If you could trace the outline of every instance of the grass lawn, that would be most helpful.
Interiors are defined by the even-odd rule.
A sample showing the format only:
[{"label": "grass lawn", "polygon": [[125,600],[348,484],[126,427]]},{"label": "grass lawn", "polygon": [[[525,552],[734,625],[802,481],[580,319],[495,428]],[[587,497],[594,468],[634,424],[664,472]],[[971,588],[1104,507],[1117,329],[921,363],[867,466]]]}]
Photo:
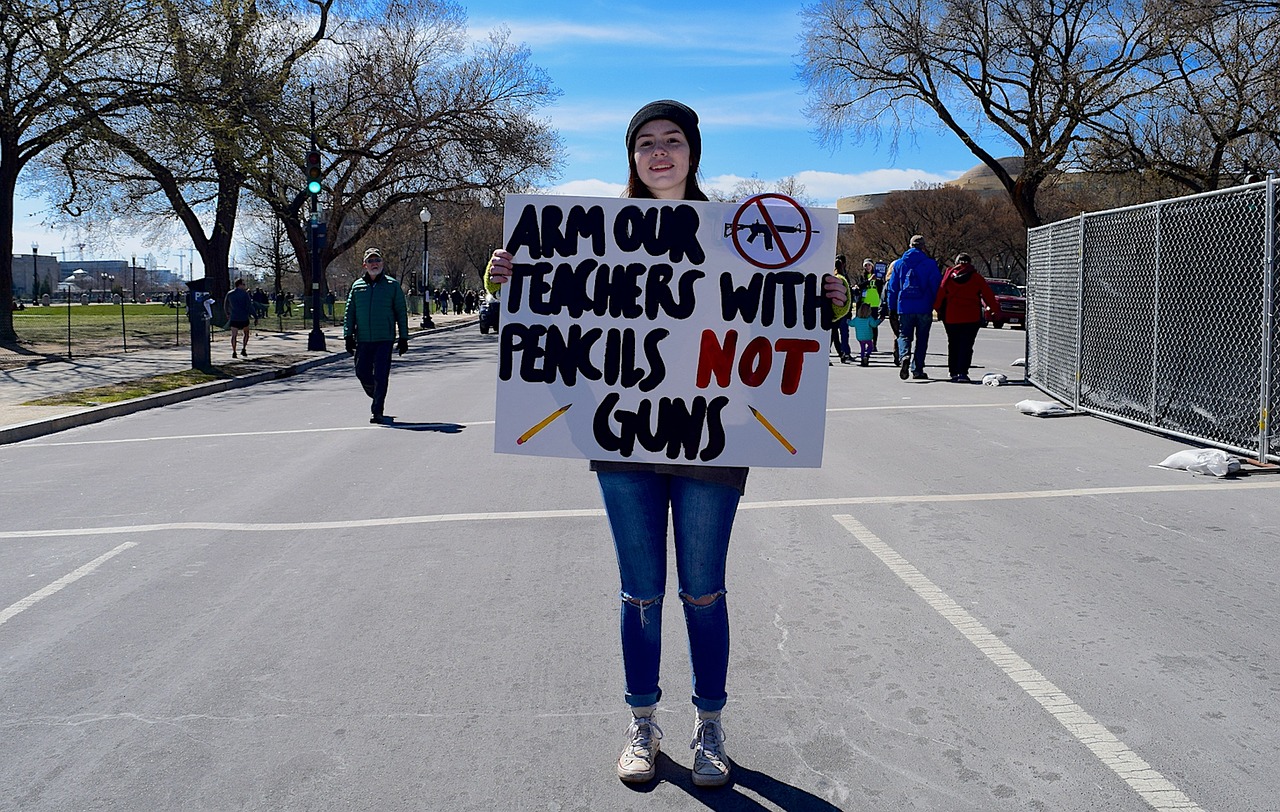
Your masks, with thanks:
[{"label": "grass lawn", "polygon": [[[160,304],[73,304],[69,307],[63,303],[46,306],[29,306],[13,313],[14,328],[22,345],[32,352],[56,355],[66,355],[69,331],[73,355],[107,354],[136,349],[190,345],[190,327],[183,308],[173,308]],[[255,332],[283,332],[309,329],[312,321],[304,316],[302,306],[296,302],[291,316],[276,316],[273,311],[254,328]],[[341,321],[345,302],[339,301],[335,306],[336,319]],[[214,327],[214,341],[224,330]],[[68,310],[71,318],[68,330]]]}]

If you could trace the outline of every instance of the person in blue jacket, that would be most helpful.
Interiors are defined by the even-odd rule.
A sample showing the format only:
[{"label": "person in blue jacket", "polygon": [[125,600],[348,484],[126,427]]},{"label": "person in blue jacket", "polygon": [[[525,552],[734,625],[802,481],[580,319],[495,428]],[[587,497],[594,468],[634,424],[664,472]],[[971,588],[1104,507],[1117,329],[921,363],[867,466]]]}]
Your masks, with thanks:
[{"label": "person in blue jacket", "polygon": [[371,423],[383,423],[393,343],[399,355],[404,355],[408,346],[408,328],[406,298],[398,281],[384,273],[383,256],[378,248],[368,248],[363,255],[364,275],[355,281],[348,295],[344,320],[344,336],[347,351],[355,355],[356,376],[371,399]]},{"label": "person in blue jacket", "polygon": [[900,363],[899,377],[905,381],[908,377],[919,380],[929,378],[924,368],[932,320],[933,306],[941,281],[941,271],[935,260],[925,252],[925,238],[918,234],[911,237],[908,248],[897,263],[886,290],[886,304],[889,311],[898,314],[899,325],[898,344]]}]

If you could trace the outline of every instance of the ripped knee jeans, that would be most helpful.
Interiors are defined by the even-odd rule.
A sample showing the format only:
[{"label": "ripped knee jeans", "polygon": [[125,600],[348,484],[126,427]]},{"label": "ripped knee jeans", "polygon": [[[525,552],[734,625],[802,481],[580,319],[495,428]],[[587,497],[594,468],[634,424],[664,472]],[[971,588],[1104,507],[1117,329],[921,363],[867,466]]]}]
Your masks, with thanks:
[{"label": "ripped knee jeans", "polygon": [[727,549],[740,493],[733,487],[683,477],[644,471],[597,472],[615,545],[621,583],[620,619],[626,699],[633,708],[656,704],[662,695],[659,683],[662,617],[667,571],[667,516],[671,514],[679,593],[688,635],[694,703],[701,710],[719,711],[727,700],[726,685],[729,648],[729,631],[725,579]]}]

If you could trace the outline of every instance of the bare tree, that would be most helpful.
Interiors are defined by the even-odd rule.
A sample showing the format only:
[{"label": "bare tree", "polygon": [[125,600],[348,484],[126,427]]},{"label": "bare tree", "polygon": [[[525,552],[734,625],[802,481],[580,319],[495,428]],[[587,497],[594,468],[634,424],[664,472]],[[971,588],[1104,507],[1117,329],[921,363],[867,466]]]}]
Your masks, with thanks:
[{"label": "bare tree", "polygon": [[[1068,161],[1083,126],[1150,88],[1133,82],[1134,70],[1160,55],[1165,43],[1155,33],[1154,15],[1135,0],[821,0],[804,9],[805,31],[801,69],[809,99],[806,113],[817,122],[822,139],[832,144],[847,136],[857,141],[887,139],[893,152],[901,135],[913,135],[919,126],[940,126],[960,139],[997,177],[1027,227],[1041,224],[1036,195],[1051,174]],[[1016,175],[999,162],[1001,144],[1010,143],[1024,161]]]},{"label": "bare tree", "polygon": [[245,258],[240,261],[245,267],[255,270],[270,280],[273,292],[280,293],[286,290],[298,293],[304,292],[292,248],[289,244],[283,223],[269,211],[264,210],[247,220],[239,231],[237,253]]},{"label": "bare tree", "polygon": [[178,218],[203,262],[211,291],[219,302],[229,285],[229,258],[244,186],[272,152],[273,145],[298,129],[299,122],[282,117],[281,96],[306,57],[324,39],[332,0],[160,0],[152,4],[163,21],[163,30],[145,34],[166,45],[155,67],[160,79],[144,108],[94,113],[85,99],[76,108],[90,123],[60,145],[66,180],[61,207],[70,215],[86,214],[104,223],[123,216],[132,222]]},{"label": "bare tree", "polygon": [[863,256],[892,260],[904,252],[913,233],[927,236],[930,252],[944,268],[962,251],[970,254],[977,265],[990,267],[995,258],[1017,257],[1012,263],[1016,268],[1025,266],[1026,232],[1009,201],[1005,197],[986,195],[950,186],[919,184],[915,189],[890,193],[881,205],[871,211],[858,215],[852,231],[849,259],[855,267]]},{"label": "bare tree", "polygon": [[[457,6],[389,0],[362,7],[362,18],[343,20],[319,70],[340,80],[316,86],[319,146],[324,156],[324,212],[329,237],[319,259],[322,269],[363,243],[380,222],[407,208],[427,204],[434,213],[438,204],[470,196],[499,198],[504,191],[524,187],[552,172],[560,159],[560,140],[536,112],[558,95],[543,71],[530,62],[528,49],[511,42],[506,32],[498,32],[476,45],[467,44],[465,17]],[[306,145],[300,142],[274,162],[275,172],[250,177],[249,188],[283,220],[308,280],[310,269],[308,238],[302,213],[301,170],[296,170]]]},{"label": "bare tree", "polygon": [[1084,145],[1080,160],[1091,171],[1116,173],[1149,172],[1174,181],[1185,191],[1202,192],[1241,182],[1249,175],[1259,175],[1280,162],[1280,21],[1274,8],[1260,8],[1255,4],[1231,4],[1209,1],[1151,0],[1160,10],[1161,30],[1168,41],[1167,56],[1143,68],[1152,92],[1134,97],[1090,125],[1095,134]]},{"label": "bare tree", "polygon": [[808,195],[806,187],[793,176],[788,176],[773,182],[765,181],[754,174],[750,177],[737,181],[728,193],[720,193],[713,190],[708,192],[708,197],[723,202],[737,202],[756,195],[768,193],[784,194],[805,206],[814,206],[816,201]]},{"label": "bare tree", "polygon": [[137,35],[152,28],[152,4],[140,0],[46,0],[42,2],[6,2],[0,16],[0,344],[17,342],[9,306],[13,293],[13,227],[14,201],[18,180],[25,167],[83,127],[87,120],[138,104],[142,91],[148,87],[148,77],[134,68],[122,71],[120,67],[147,61],[141,50],[149,47],[144,36],[140,49]]},{"label": "bare tree", "polygon": [[[480,289],[485,267],[494,248],[500,247],[503,234],[503,211],[501,206],[486,206],[477,202],[448,205],[441,213],[440,226],[433,231],[432,254],[431,260],[433,267],[438,267],[443,271],[449,285],[461,289]],[[433,224],[438,221],[433,217]]]}]

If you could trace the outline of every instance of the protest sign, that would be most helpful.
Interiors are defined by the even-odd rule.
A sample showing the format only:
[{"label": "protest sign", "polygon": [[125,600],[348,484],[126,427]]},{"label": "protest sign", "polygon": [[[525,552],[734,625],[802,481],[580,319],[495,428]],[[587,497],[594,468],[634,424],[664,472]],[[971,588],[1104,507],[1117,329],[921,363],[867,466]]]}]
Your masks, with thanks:
[{"label": "protest sign", "polygon": [[769,194],[738,203],[514,195],[505,200],[504,247],[513,254],[513,276],[502,292],[495,451],[507,453],[655,463],[736,466],[819,467],[824,440],[830,312],[821,284],[833,266],[837,219],[835,210],[806,208],[787,197]]}]

